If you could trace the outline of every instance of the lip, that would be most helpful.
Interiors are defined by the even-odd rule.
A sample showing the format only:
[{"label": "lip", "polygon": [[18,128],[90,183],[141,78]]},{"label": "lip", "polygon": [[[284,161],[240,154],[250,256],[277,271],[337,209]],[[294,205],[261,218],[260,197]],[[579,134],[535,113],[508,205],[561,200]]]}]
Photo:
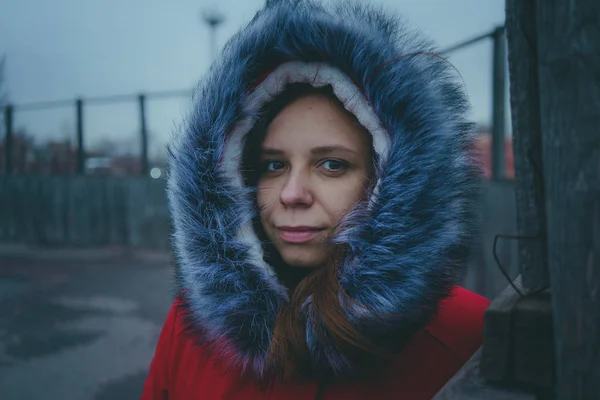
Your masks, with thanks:
[{"label": "lip", "polygon": [[325,228],[320,228],[304,226],[283,226],[278,228],[279,230],[281,239],[286,242],[291,243],[303,243],[308,242],[318,236]]}]

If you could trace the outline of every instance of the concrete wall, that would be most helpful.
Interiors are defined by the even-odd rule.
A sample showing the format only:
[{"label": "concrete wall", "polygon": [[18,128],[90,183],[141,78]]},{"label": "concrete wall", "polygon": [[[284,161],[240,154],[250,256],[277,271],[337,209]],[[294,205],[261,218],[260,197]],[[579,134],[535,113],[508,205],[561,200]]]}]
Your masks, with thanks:
[{"label": "concrete wall", "polygon": [[[168,249],[171,228],[165,195],[165,180],[139,177],[53,176],[15,176],[0,177],[0,243],[12,243],[38,245],[91,247],[106,246],[119,246],[161,249]],[[495,297],[507,284],[493,256],[493,245],[495,234],[516,234],[514,186],[512,182],[488,182],[484,186],[481,208],[481,234],[479,242],[474,250],[473,259],[464,283],[466,287],[490,298]],[[518,273],[516,240],[500,240],[497,247],[499,260],[513,279]]]}]

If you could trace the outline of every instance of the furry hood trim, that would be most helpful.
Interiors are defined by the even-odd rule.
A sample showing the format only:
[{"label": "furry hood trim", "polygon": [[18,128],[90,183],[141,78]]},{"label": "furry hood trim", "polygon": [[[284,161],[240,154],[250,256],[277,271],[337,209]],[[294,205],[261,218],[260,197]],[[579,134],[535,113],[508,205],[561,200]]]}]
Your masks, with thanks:
[{"label": "furry hood trim", "polygon": [[[174,225],[173,241],[177,257],[177,275],[191,329],[230,366],[263,378],[277,312],[288,299],[288,292],[262,258],[262,249],[251,228],[253,204],[247,189],[243,188],[238,166],[244,137],[254,123],[258,109],[291,82],[307,82],[316,86],[331,85],[336,95],[373,136],[374,147],[379,156],[380,175],[368,209],[368,217],[356,222],[338,238],[348,244],[351,252],[340,272],[339,283],[348,296],[366,309],[378,312],[376,316],[344,301],[344,311],[352,325],[374,343],[393,348],[427,323],[439,303],[461,279],[474,233],[478,174],[469,150],[474,134],[473,125],[466,120],[468,105],[455,71],[445,60],[434,55],[435,47],[404,28],[399,20],[383,11],[355,3],[327,7],[308,0],[275,0],[260,10],[247,26],[231,38],[195,92],[192,111],[182,130],[173,137],[170,147],[169,202]],[[353,365],[334,344],[317,337],[316,318],[307,318],[306,340],[314,365],[323,366],[334,377],[356,373],[361,366]],[[311,316],[310,301],[304,310]],[[400,314],[402,318],[385,317]]]}]

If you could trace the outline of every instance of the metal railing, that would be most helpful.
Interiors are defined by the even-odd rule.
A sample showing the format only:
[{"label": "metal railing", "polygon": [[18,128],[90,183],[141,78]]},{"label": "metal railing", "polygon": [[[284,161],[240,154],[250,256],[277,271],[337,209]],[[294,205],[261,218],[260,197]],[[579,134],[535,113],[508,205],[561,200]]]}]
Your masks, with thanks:
[{"label": "metal railing", "polygon": [[[10,104],[4,107],[4,151],[5,173],[10,175],[13,171],[14,161],[13,141],[14,137],[14,111],[19,110],[37,110],[69,106],[73,106],[75,111],[76,149],[76,165],[75,172],[83,175],[85,171],[86,149],[86,136],[84,130],[84,111],[86,106],[97,104],[111,104],[134,101],[138,102],[138,123],[140,158],[140,174],[147,174],[149,165],[148,156],[148,133],[147,110],[147,99],[191,97],[192,90],[170,90],[172,91],[98,97],[79,98],[74,100],[64,100],[14,105]],[[440,55],[446,55],[486,40],[491,40],[493,44],[492,79],[492,179],[500,180],[505,178],[505,111],[506,97],[505,93],[506,77],[505,67],[506,57],[505,31],[504,26],[499,26],[491,31],[451,46],[439,52]]]},{"label": "metal railing", "polygon": [[146,104],[148,99],[191,97],[192,90],[174,90],[169,91],[136,94],[81,98],[73,100],[63,100],[15,105],[10,104],[4,107],[4,125],[5,135],[4,139],[5,159],[5,173],[10,175],[13,171],[13,151],[14,115],[15,111],[28,111],[73,106],[75,110],[76,146],[77,151],[76,173],[83,174],[85,170],[85,152],[84,111],[86,105],[111,104],[135,101],[138,103],[139,133],[139,142],[141,166],[141,174],[148,174],[148,137]]},{"label": "metal railing", "polygon": [[483,41],[492,40],[493,45],[492,72],[492,119],[491,123],[492,131],[492,180],[501,180],[506,178],[505,151],[505,143],[506,131],[505,114],[506,96],[505,89],[507,82],[506,69],[507,53],[505,37],[505,26],[499,26],[489,32],[453,45],[440,52],[441,55],[446,55],[465,48]]}]

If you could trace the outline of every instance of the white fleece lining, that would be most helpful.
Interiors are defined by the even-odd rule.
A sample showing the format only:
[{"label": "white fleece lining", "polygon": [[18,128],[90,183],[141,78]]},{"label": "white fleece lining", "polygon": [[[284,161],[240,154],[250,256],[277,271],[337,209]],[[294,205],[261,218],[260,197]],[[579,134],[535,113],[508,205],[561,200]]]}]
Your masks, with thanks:
[{"label": "white fleece lining", "polygon": [[[315,87],[331,85],[334,93],[347,110],[353,114],[357,119],[372,135],[374,152],[378,155],[380,165],[384,162],[388,155],[390,144],[389,134],[383,129],[379,119],[365,97],[349,78],[338,69],[324,63],[308,63],[296,61],[283,64],[276,69],[263,81],[254,90],[244,101],[244,114],[251,116],[238,122],[226,140],[222,167],[226,176],[235,187],[241,187],[243,183],[240,167],[245,138],[256,121],[256,116],[261,107],[282,92],[289,83],[307,83]],[[238,240],[248,244],[251,250],[249,255],[254,264],[262,267],[271,275],[275,274],[273,268],[264,262],[261,245],[250,223],[246,223],[237,233]],[[377,182],[371,197],[372,202],[378,193],[379,182]]]}]

